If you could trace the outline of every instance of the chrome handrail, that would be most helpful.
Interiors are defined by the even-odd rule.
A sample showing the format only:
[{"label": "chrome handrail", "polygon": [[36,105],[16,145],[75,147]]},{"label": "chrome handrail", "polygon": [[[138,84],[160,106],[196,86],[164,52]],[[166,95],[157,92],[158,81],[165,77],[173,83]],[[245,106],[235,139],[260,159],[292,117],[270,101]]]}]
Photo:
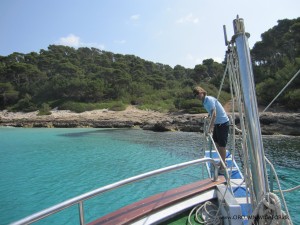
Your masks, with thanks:
[{"label": "chrome handrail", "polygon": [[179,169],[189,166],[197,164],[209,162],[212,163],[215,169],[213,170],[215,171],[213,181],[217,181],[218,177],[218,167],[216,162],[211,158],[204,158],[177,164],[159,169],[148,172],[135,176],[113,183],[86,193],[70,199],[58,204],[36,213],[15,222],[11,223],[11,225],[21,225],[30,224],[37,221],[70,207],[78,203],[79,209],[79,216],[80,224],[83,225],[85,224],[84,219],[84,212],[83,201],[87,200],[97,196],[103,193],[123,186],[149,177]]}]

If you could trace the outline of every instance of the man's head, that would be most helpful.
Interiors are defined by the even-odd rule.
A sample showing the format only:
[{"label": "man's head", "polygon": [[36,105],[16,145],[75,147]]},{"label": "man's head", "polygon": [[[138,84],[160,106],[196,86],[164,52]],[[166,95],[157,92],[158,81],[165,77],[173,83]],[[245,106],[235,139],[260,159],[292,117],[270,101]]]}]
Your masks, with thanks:
[{"label": "man's head", "polygon": [[204,99],[207,93],[202,87],[198,86],[197,86],[193,88],[193,92],[194,96],[200,98],[200,99]]}]

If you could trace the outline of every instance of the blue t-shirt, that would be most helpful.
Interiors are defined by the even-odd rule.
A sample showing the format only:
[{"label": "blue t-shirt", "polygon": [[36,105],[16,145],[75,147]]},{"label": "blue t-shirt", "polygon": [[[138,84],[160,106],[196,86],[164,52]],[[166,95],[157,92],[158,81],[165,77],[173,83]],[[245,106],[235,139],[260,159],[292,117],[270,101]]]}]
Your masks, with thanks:
[{"label": "blue t-shirt", "polygon": [[205,96],[205,98],[203,102],[203,105],[206,110],[209,113],[210,117],[212,112],[215,108],[216,110],[216,115],[215,124],[222,124],[229,121],[229,119],[224,109],[219,101],[215,98],[211,96]]}]

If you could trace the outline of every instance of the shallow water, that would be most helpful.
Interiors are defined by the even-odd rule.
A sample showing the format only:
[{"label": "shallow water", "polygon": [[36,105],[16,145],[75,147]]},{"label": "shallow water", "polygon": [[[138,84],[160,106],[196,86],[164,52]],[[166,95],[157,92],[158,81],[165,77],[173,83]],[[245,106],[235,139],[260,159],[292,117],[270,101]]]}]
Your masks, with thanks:
[{"label": "shallow water", "polygon": [[[131,176],[170,165],[195,159],[201,157],[202,142],[201,135],[196,133],[174,132],[160,133],[131,129],[48,129],[0,128],[1,141],[0,146],[0,169],[1,173],[0,194],[1,199],[0,204],[1,209],[0,224],[7,224],[48,207],[78,195]],[[105,194],[92,200],[88,200],[85,205],[87,222],[129,203],[149,195],[199,179],[206,175],[202,170],[202,166],[194,166],[189,169],[180,170],[131,185],[122,188]],[[265,154],[275,165],[283,188],[288,188],[299,185],[300,151],[300,137],[264,137]],[[70,216],[78,211],[77,207],[73,207],[65,212],[55,215],[38,224],[78,224],[78,218]],[[294,223],[300,223],[300,218],[296,214],[300,211],[299,204],[299,191],[285,194]]]}]

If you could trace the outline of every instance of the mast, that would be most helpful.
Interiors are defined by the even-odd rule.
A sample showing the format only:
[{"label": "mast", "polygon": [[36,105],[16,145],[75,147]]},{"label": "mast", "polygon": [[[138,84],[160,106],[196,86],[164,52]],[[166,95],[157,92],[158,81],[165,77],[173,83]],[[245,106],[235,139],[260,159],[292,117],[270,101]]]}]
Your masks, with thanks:
[{"label": "mast", "polygon": [[269,190],[266,168],[266,164],[264,156],[264,151],[262,138],[259,118],[255,88],[251,60],[250,55],[250,51],[248,43],[248,39],[249,35],[245,33],[244,22],[242,18],[237,17],[233,22],[234,32],[234,39],[236,46],[239,64],[240,76],[242,91],[244,102],[245,118],[245,122],[247,130],[247,142],[251,166],[251,170],[256,201],[259,202]]}]

